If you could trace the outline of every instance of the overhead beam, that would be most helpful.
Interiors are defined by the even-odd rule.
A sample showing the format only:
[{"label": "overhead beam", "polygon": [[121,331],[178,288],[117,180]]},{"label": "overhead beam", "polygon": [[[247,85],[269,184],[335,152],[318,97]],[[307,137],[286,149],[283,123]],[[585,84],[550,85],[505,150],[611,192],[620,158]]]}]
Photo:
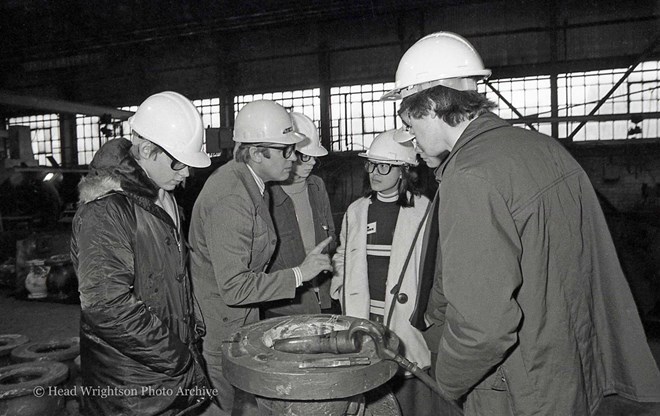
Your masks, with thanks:
[{"label": "overhead beam", "polygon": [[[642,53],[621,77],[599,101],[593,108],[587,116],[592,116],[596,114],[600,108],[635,69],[638,65],[649,57],[654,51],[657,45],[660,44],[660,34],[657,34],[656,36]],[[584,120],[574,129],[568,137],[569,140],[573,140],[575,136],[588,121],[589,120]]]},{"label": "overhead beam", "polygon": [[507,121],[513,124],[549,123],[553,123],[557,122],[561,123],[572,122],[595,122],[612,121],[625,120],[632,121],[632,119],[649,120],[660,119],[660,112],[644,112],[642,113],[631,113],[592,115],[560,116],[556,116],[544,117],[536,115],[507,119]]},{"label": "overhead beam", "polygon": [[134,112],[121,110],[112,107],[108,107],[79,103],[56,99],[41,97],[34,97],[15,94],[4,90],[0,90],[0,105],[5,105],[11,107],[16,107],[33,109],[46,111],[50,113],[56,113],[81,114],[91,116],[102,116],[109,115],[112,119],[125,120],[132,116]]}]

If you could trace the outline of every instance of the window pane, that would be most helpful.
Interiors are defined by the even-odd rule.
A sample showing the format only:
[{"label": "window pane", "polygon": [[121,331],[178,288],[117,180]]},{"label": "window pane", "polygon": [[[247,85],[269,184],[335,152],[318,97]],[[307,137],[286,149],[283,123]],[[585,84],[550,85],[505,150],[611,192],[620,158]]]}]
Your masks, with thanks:
[{"label": "window pane", "polygon": [[7,126],[17,126],[21,125],[30,127],[31,135],[32,147],[35,159],[42,165],[51,165],[47,158],[48,156],[52,156],[56,161],[61,162],[62,157],[61,152],[59,129],[59,118],[58,114],[47,114],[43,115],[9,118],[7,121]]}]

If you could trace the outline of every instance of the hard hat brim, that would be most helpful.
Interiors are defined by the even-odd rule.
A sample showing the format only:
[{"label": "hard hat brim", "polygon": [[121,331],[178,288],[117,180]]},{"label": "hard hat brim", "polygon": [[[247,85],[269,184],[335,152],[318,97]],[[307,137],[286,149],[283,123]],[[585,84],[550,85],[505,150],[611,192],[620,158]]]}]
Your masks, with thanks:
[{"label": "hard hat brim", "polygon": [[265,137],[251,138],[248,140],[237,140],[234,134],[233,141],[237,143],[243,143],[247,144],[254,143],[264,143],[283,144],[287,145],[292,144],[296,144],[303,141],[308,137],[300,133],[293,131],[291,131],[280,137],[274,138],[267,138]]},{"label": "hard hat brim", "polygon": [[396,101],[402,99],[401,94],[401,88],[397,88],[387,92],[380,97],[379,101]]},{"label": "hard hat brim", "polygon": [[405,143],[410,141],[415,138],[415,135],[401,129],[397,129],[393,136],[393,140],[398,143]]},{"label": "hard hat brim", "polygon": [[291,131],[293,132],[287,133],[287,136],[292,138],[293,140],[284,141],[281,143],[286,144],[295,144],[299,143],[303,141],[308,137],[303,134],[299,133],[295,131]]},{"label": "hard hat brim", "polygon": [[302,154],[314,157],[327,156],[328,152],[318,141],[314,141],[306,135],[304,140],[296,144],[296,150]]},{"label": "hard hat brim", "polygon": [[203,168],[207,167],[211,165],[211,159],[206,153],[202,151],[195,153],[189,154],[191,153],[180,153],[166,149],[176,160],[181,162],[190,167],[197,168]]},{"label": "hard hat brim", "polygon": [[320,146],[312,149],[307,148],[301,150],[295,149],[302,154],[314,157],[318,157],[325,156],[329,153],[328,152],[324,147]]},{"label": "hard hat brim", "polygon": [[367,152],[363,152],[358,154],[358,156],[379,162],[397,166],[408,165],[413,165],[409,163],[404,161],[398,160],[394,160],[376,157],[367,154]]},{"label": "hard hat brim", "polygon": [[382,95],[379,101],[394,101],[402,99],[428,89],[438,86],[442,86],[459,91],[477,91],[477,81],[490,78],[491,72],[489,69],[485,69],[481,71],[475,71],[471,74],[463,76],[448,75],[442,78],[426,80],[415,84],[401,86],[391,90]]}]

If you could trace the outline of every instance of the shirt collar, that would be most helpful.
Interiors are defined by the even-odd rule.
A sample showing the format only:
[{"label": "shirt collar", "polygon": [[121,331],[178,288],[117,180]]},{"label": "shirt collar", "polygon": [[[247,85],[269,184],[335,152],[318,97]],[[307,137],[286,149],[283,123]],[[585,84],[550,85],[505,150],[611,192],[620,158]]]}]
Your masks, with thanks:
[{"label": "shirt collar", "polygon": [[257,185],[262,196],[264,195],[265,189],[265,184],[263,180],[258,176],[250,166],[249,164],[246,164],[247,167],[254,179]]}]

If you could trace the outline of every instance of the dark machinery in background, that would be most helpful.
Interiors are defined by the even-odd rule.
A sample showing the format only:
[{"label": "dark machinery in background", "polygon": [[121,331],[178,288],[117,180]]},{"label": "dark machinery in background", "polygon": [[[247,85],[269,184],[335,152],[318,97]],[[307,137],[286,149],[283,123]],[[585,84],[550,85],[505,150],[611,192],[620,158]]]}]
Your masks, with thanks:
[{"label": "dark machinery in background", "polygon": [[77,302],[77,283],[68,254],[70,233],[70,221],[77,197],[77,184],[84,173],[85,169],[63,169],[56,166],[51,167],[39,166],[32,153],[30,127],[17,126],[10,128],[0,136],[0,219],[0,285],[11,288],[14,295],[23,298],[28,297],[30,290],[26,288],[25,283],[30,271],[30,263],[43,262],[40,267],[47,272],[48,278],[42,283],[48,286],[46,299],[67,302]]}]

